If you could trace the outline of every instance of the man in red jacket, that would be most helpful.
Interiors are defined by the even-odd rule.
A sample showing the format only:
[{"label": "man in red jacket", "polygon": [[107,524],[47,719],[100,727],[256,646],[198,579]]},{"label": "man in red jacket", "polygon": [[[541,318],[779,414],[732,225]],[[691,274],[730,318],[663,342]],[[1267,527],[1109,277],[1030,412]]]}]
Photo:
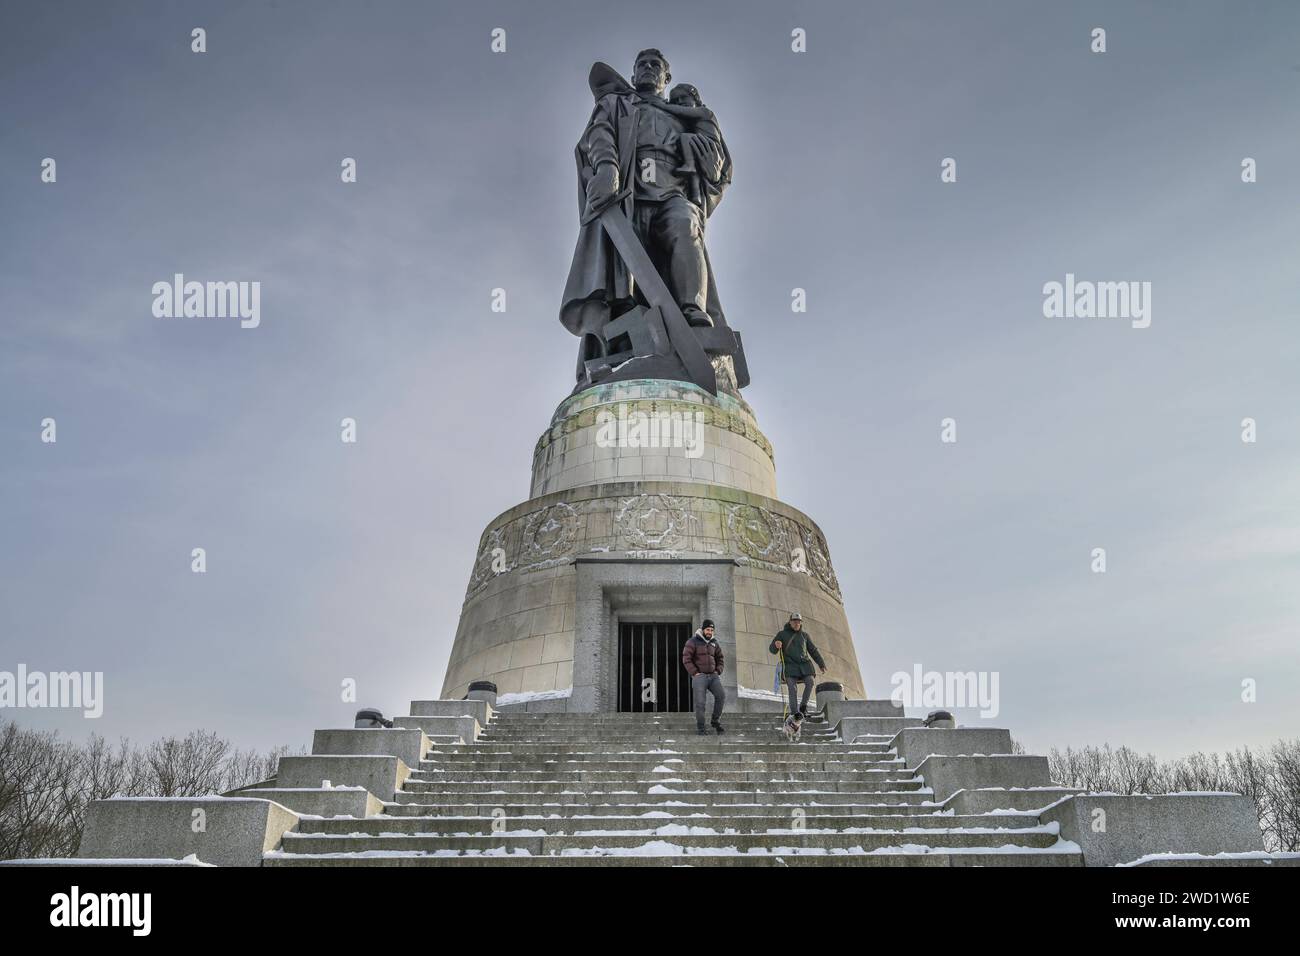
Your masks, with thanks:
[{"label": "man in red jacket", "polygon": [[706,618],[701,627],[683,646],[682,663],[690,675],[698,735],[707,735],[704,719],[705,693],[711,693],[714,699],[711,725],[718,735],[725,733],[720,721],[726,698],[722,680],[724,665],[724,655],[721,647],[714,637],[714,623]]}]

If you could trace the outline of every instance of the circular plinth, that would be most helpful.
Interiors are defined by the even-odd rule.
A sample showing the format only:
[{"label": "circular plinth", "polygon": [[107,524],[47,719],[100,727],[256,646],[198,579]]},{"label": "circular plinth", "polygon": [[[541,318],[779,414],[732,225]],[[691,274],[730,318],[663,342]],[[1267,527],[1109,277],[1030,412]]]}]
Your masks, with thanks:
[{"label": "circular plinth", "polygon": [[633,380],[594,386],[563,401],[535,447],[531,493],[533,498],[574,488],[618,481],[671,481],[703,482],[773,498],[777,495],[772,445],[758,428],[748,404],[724,393],[714,396],[690,383],[662,380]]},{"label": "circular plinth", "polygon": [[773,697],[776,661],[768,646],[793,611],[801,611],[807,630],[828,664],[828,677],[841,683],[847,696],[863,697],[863,685],[839,587],[822,532],[808,516],[780,501],[712,484],[640,481],[573,488],[532,499],[493,519],[481,538],[441,696],[460,697],[474,680],[492,679],[504,694],[564,693],[563,709],[579,712],[613,711],[620,664],[616,640],[620,620],[715,622],[728,662],[723,682],[732,701]]}]

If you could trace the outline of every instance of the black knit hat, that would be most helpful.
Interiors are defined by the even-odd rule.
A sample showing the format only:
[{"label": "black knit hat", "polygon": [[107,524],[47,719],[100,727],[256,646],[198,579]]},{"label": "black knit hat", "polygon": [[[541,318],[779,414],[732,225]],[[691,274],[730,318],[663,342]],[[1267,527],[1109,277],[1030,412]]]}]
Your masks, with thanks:
[{"label": "black knit hat", "polygon": [[705,619],[701,626],[701,631],[705,629],[711,628],[715,626],[713,621],[709,619]]}]

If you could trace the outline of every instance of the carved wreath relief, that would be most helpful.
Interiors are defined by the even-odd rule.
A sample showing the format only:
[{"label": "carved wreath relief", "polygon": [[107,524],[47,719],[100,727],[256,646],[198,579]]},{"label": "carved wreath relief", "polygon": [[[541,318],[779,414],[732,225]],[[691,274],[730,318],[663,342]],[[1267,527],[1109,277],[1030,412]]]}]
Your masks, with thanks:
[{"label": "carved wreath relief", "polygon": [[577,510],[571,505],[562,502],[550,506],[527,516],[523,534],[523,549],[520,560],[522,564],[530,565],[565,556],[571,553],[575,547],[579,523]]},{"label": "carved wreath relief", "polygon": [[[614,502],[599,499],[588,503],[556,503],[519,517],[483,534],[471,574],[468,591],[471,595],[500,574],[517,570],[527,570],[574,555],[582,543],[584,511],[595,508],[604,513]],[[768,509],[734,502],[725,506],[725,529],[734,551],[747,559],[789,572],[807,574],[836,596],[841,593],[824,537],[818,531]],[[699,518],[690,510],[691,499],[663,494],[643,494],[619,499],[612,512],[611,540],[602,538],[585,542],[591,545],[606,539],[605,551],[611,547],[631,553],[689,551]]]},{"label": "carved wreath relief", "polygon": [[507,532],[513,525],[508,524],[486,531],[482,538],[472,571],[468,591],[472,593],[497,575],[513,569],[513,562],[508,545]]},{"label": "carved wreath relief", "polygon": [[692,517],[683,499],[662,494],[623,498],[615,515],[616,528],[629,550],[648,551],[681,549],[686,542]]},{"label": "carved wreath relief", "polygon": [[732,504],[727,509],[727,526],[737,547],[748,557],[772,563],[783,563],[789,551],[787,530],[779,517],[766,509],[742,504]]},{"label": "carved wreath relief", "polygon": [[753,560],[773,565],[788,572],[807,573],[836,595],[840,594],[838,582],[829,558],[829,552],[823,537],[817,532],[764,508],[742,504],[731,504],[727,510],[727,526],[734,544],[741,553]]}]

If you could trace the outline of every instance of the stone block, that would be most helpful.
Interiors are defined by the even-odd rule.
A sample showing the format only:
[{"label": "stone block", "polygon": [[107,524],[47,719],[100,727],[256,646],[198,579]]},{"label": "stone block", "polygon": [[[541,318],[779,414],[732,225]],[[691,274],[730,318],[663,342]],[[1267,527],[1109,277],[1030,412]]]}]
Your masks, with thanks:
[{"label": "stone block", "polygon": [[915,768],[930,755],[996,755],[1012,753],[1012,744],[1009,730],[1002,728],[937,728],[911,727],[899,731],[891,743],[908,768]]},{"label": "stone block", "polygon": [[959,790],[991,788],[1031,788],[1051,785],[1046,757],[1033,755],[963,756],[945,756],[926,757],[915,770],[915,775],[922,778],[933,791],[935,803],[942,803]]},{"label": "stone block", "polygon": [[1083,792],[1075,788],[1047,786],[1027,789],[977,788],[961,790],[949,797],[944,806],[944,810],[953,810],[959,815],[976,815],[999,810],[1033,811],[1040,810],[1063,799],[1062,798]]},{"label": "stone block", "polygon": [[1223,792],[1153,795],[1080,794],[1062,799],[1039,814],[1042,823],[1060,823],[1060,837],[1080,845],[1087,866],[1111,866],[1132,862],[1151,854],[1177,853],[1210,855],[1264,850],[1259,822],[1252,802],[1245,796]]},{"label": "stone block", "polygon": [[476,717],[470,716],[453,717],[449,716],[420,716],[408,715],[393,718],[395,728],[418,729],[429,737],[456,737],[466,744],[473,743],[482,732],[482,726]]},{"label": "stone block", "polygon": [[319,788],[326,779],[333,785],[360,786],[383,801],[391,801],[396,790],[400,788],[410,774],[409,766],[397,757],[388,755],[357,756],[345,755],[313,755],[309,756],[285,756],[280,758],[276,778],[277,788]]},{"label": "stone block", "polygon": [[284,833],[297,827],[299,815],[269,799],[214,797],[185,798],[116,798],[95,801],[87,808],[84,829],[78,856],[85,858],[114,859],[180,859],[193,854],[199,861],[220,866],[261,866],[264,853],[278,847]]},{"label": "stone block", "polygon": [[902,730],[914,727],[920,727],[922,722],[920,718],[900,717],[844,717],[835,726],[844,744],[852,744],[861,737],[870,736],[893,738]]},{"label": "stone block", "polygon": [[382,813],[383,804],[376,797],[360,787],[333,786],[328,789],[318,788],[261,788],[254,790],[239,791],[238,795],[271,800],[301,816],[344,817],[362,818]]},{"label": "stone block", "polygon": [[486,725],[490,719],[492,711],[487,701],[483,700],[467,699],[465,700],[417,700],[410,703],[409,711],[411,716],[424,717],[452,717],[471,716],[481,725]]},{"label": "stone block", "polygon": [[1130,864],[1120,864],[1126,866],[1163,867],[1272,867],[1276,866],[1289,867],[1300,867],[1300,853],[1290,852],[1252,852],[1248,853],[1220,854],[1212,856],[1204,856],[1193,854],[1178,854],[1144,857]]},{"label": "stone block", "polygon": [[902,705],[889,699],[861,700],[844,699],[844,700],[828,702],[824,708],[825,717],[829,725],[836,726],[843,717],[900,718],[905,716]]},{"label": "stone block", "polygon": [[395,727],[391,729],[325,729],[316,731],[313,738],[312,754],[317,755],[389,755],[399,758],[409,767],[417,767],[431,745],[426,736],[418,727]]},{"label": "stone block", "polygon": [[[564,633],[558,632],[545,635],[541,662],[548,663],[573,660],[574,654],[574,636],[572,632]],[[563,615],[561,614],[559,627],[563,627]]]},{"label": "stone block", "polygon": [[562,689],[556,683],[557,663],[540,663],[535,665],[524,667],[520,683],[520,692],[529,693]]}]

